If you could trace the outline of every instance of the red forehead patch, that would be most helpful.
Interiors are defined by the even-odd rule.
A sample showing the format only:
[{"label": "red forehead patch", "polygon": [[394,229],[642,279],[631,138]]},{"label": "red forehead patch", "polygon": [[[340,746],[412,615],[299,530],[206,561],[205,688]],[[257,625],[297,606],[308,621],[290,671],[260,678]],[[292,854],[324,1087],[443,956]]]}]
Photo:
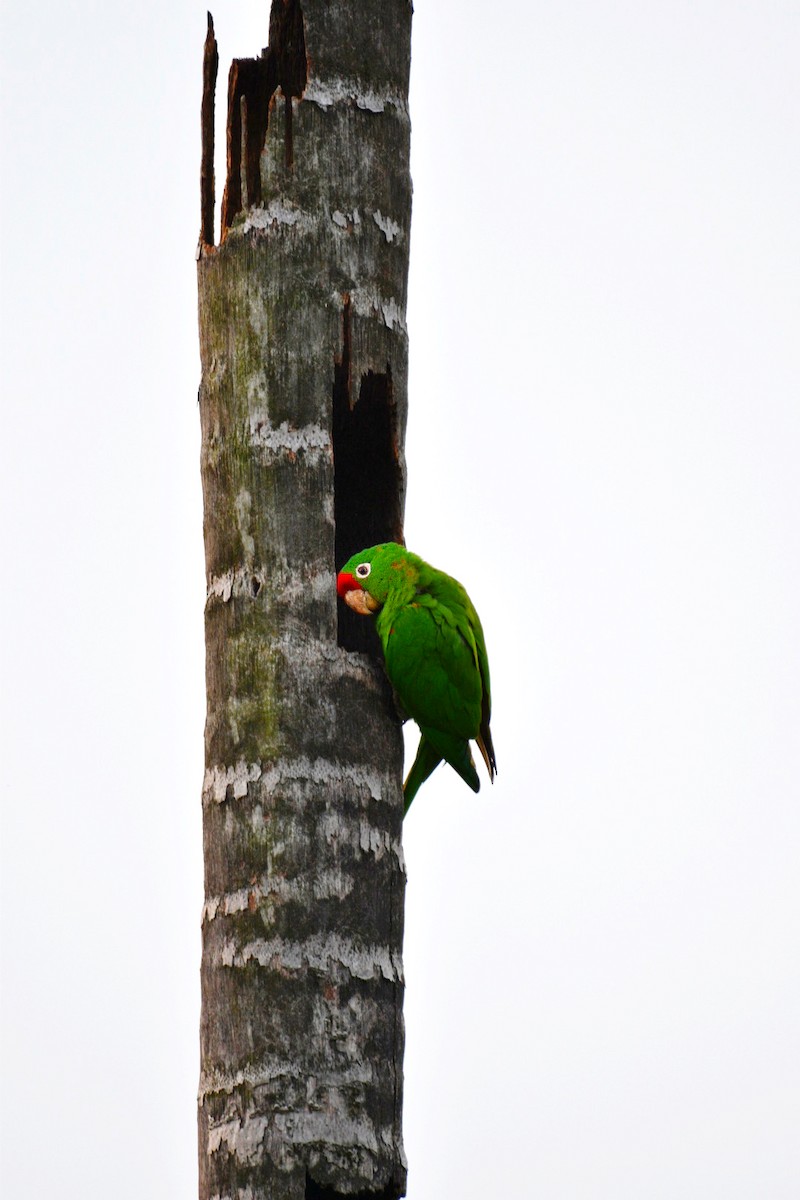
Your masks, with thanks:
[{"label": "red forehead patch", "polygon": [[358,589],[363,590],[359,581],[350,572],[340,572],[337,579],[337,593],[343,600],[349,591]]}]

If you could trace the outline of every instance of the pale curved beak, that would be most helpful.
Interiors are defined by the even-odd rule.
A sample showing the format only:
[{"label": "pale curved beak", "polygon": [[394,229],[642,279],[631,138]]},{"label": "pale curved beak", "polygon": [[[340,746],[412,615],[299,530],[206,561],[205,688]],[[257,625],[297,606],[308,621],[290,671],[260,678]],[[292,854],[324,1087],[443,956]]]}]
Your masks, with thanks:
[{"label": "pale curved beak", "polygon": [[359,614],[367,616],[371,615],[380,608],[380,604],[368,593],[361,589],[351,589],[346,592],[344,596],[345,603],[352,609]]}]

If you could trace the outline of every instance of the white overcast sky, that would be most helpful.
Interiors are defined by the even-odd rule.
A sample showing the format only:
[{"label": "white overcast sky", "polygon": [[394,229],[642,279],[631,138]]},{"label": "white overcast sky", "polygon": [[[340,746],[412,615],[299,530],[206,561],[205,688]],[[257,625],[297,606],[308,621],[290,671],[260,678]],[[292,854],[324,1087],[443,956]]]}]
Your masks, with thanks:
[{"label": "white overcast sky", "polygon": [[[484,620],[493,671],[499,780],[476,797],[444,770],[424,786],[407,823],[406,1142],[410,1200],[643,1200],[794,1200],[800,1193],[800,352],[800,7],[781,0],[560,1],[417,0],[413,34],[408,545],[467,584]],[[2,46],[2,424],[0,428],[2,703],[2,1174],[5,1194],[84,1200],[188,1200],[196,1194],[204,598],[194,249],[199,226],[199,115],[205,2],[4,0]],[[213,8],[221,57],[219,108],[230,58],[255,54],[266,43],[267,0],[220,0]]]}]

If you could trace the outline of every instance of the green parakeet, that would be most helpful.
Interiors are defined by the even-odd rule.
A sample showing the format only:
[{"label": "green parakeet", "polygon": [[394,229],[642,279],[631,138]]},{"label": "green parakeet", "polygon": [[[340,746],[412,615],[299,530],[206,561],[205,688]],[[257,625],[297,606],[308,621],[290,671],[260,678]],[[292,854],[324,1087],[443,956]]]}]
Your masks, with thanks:
[{"label": "green parakeet", "polygon": [[497,770],[489,723],[491,709],[489,667],[482,627],[475,608],[461,584],[396,543],[384,543],[354,554],[338,573],[337,593],[355,612],[374,617],[383,650],[387,675],[406,713],[416,721],[422,733],[416,758],[404,785],[405,812],[423,782],[444,758],[476,793],[481,788],[468,742],[476,740],[492,781]]}]

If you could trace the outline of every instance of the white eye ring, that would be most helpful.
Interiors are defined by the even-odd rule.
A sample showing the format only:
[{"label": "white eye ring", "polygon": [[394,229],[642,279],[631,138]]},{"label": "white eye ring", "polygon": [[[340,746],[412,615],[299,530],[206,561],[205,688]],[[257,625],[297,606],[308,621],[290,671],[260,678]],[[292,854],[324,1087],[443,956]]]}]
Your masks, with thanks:
[{"label": "white eye ring", "polygon": [[371,563],[362,563],[357,566],[355,573],[358,578],[365,579],[371,572]]}]

